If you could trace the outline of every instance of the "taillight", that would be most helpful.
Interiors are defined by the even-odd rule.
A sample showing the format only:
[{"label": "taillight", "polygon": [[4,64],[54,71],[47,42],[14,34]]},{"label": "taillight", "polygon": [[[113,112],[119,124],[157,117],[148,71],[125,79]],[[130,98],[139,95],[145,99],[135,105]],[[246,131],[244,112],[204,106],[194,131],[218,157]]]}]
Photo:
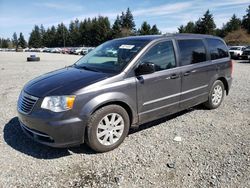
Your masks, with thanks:
[{"label": "taillight", "polygon": [[233,70],[233,62],[234,61],[230,60],[230,72],[232,78]]}]

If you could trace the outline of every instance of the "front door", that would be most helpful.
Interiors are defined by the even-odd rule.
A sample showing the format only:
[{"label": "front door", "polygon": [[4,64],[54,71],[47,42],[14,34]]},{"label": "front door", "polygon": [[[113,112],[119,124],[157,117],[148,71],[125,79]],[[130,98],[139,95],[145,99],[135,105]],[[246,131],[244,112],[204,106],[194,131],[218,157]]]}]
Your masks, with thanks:
[{"label": "front door", "polygon": [[156,71],[151,74],[142,75],[137,77],[137,102],[139,118],[140,123],[142,123],[162,117],[174,112],[178,111],[180,96],[181,89],[181,85],[180,68],[176,67],[175,53],[172,41],[164,41],[158,43],[153,46],[144,54],[139,63],[154,63]]}]

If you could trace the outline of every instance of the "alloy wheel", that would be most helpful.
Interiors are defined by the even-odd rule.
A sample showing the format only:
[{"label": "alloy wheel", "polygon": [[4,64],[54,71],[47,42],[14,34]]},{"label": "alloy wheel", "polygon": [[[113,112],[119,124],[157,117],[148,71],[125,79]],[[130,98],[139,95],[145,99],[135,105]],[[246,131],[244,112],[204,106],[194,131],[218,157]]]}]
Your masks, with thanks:
[{"label": "alloy wheel", "polygon": [[122,116],[117,113],[111,113],[102,118],[97,127],[97,133],[96,131],[98,141],[102,144],[107,146],[115,144],[120,138],[122,136],[124,129],[124,121],[122,117]]}]

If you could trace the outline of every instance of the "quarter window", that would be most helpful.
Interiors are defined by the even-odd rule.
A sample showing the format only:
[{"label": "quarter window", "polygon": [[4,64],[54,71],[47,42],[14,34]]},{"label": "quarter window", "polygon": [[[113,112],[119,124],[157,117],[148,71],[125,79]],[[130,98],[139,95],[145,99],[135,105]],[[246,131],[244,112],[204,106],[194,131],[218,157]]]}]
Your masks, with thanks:
[{"label": "quarter window", "polygon": [[175,55],[173,46],[172,41],[164,41],[166,42],[161,42],[152,47],[142,58],[141,61],[141,63],[154,63],[155,65],[155,70],[158,71],[159,71],[171,68],[176,67]]},{"label": "quarter window", "polygon": [[211,56],[211,60],[219,59],[222,58],[229,57],[228,49],[227,47],[221,40],[217,39],[206,39],[209,49],[210,54]]},{"label": "quarter window", "polygon": [[181,64],[182,66],[186,65],[193,64],[206,61],[206,54],[205,47],[202,41],[203,40],[195,39],[190,39],[188,40],[179,40],[178,43],[180,51],[180,58]]}]

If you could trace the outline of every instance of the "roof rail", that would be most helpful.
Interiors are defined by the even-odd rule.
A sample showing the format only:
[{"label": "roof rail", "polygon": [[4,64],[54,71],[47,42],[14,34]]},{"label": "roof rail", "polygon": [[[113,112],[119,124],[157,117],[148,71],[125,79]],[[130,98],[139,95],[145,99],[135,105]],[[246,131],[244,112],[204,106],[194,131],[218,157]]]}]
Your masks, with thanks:
[{"label": "roof rail", "polygon": [[173,33],[166,33],[161,36],[166,37],[172,36],[175,34]]}]

